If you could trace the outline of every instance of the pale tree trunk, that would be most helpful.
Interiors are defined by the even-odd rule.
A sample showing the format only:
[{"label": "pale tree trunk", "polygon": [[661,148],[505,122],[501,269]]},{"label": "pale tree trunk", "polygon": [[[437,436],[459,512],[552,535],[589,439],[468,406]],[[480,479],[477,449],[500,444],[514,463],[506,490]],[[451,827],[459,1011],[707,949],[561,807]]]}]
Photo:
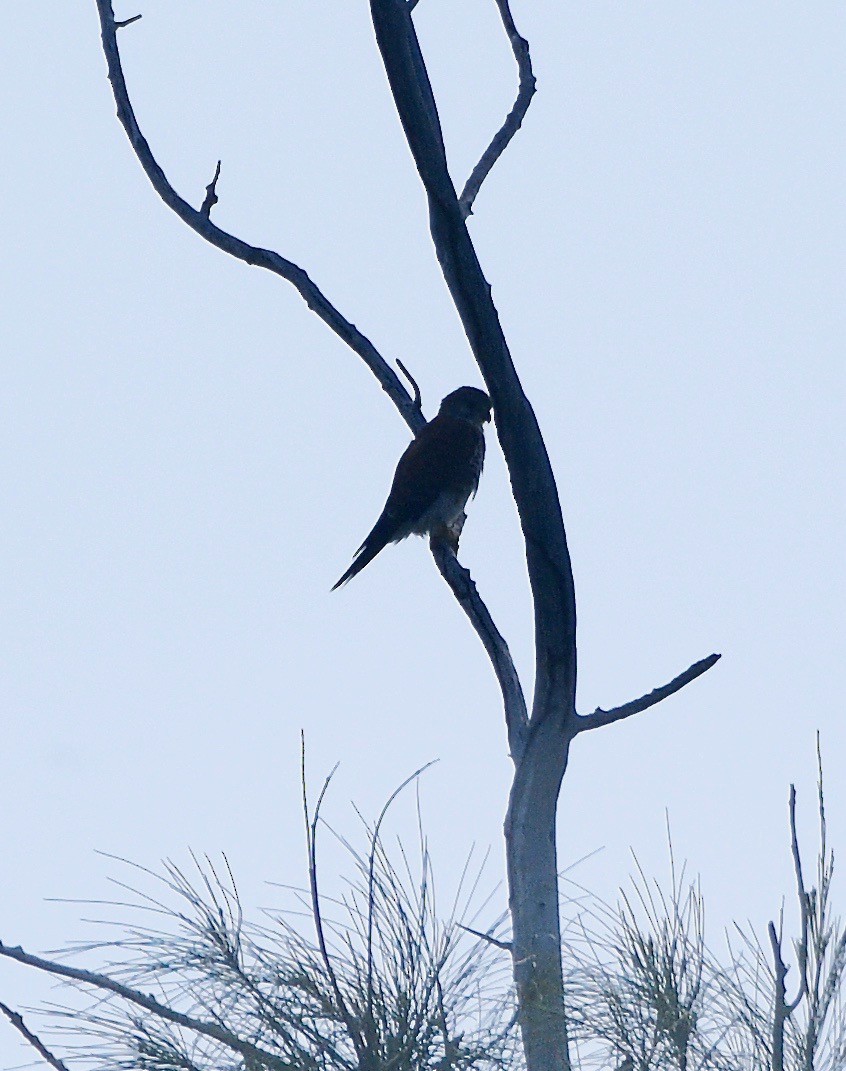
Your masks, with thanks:
[{"label": "pale tree trunk", "polygon": [[558,794],[567,759],[553,754],[546,763],[541,751],[548,744],[556,745],[555,736],[540,729],[536,734],[515,775],[505,827],[510,908],[512,923],[512,950],[514,974],[519,1004],[519,1019],[528,1067],[533,1071],[571,1071],[562,972],[555,820]]}]

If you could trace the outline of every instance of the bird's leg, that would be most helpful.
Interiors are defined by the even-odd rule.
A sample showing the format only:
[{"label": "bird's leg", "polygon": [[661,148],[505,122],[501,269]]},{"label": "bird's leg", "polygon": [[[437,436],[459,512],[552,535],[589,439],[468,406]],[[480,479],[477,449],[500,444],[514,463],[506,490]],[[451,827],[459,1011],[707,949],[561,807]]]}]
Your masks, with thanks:
[{"label": "bird's leg", "polygon": [[460,538],[466,518],[466,514],[462,512],[457,519],[448,525],[442,525],[432,531],[430,535],[430,544],[442,543],[446,543],[455,554],[457,554]]}]

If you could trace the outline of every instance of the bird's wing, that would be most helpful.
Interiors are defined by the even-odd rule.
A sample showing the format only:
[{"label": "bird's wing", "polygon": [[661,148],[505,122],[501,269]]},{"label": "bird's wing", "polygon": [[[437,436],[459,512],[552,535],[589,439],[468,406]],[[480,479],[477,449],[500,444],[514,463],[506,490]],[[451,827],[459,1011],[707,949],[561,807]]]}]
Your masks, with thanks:
[{"label": "bird's wing", "polygon": [[400,527],[408,524],[423,516],[443,492],[471,493],[478,484],[484,447],[484,436],[481,428],[466,421],[444,416],[437,416],[427,424],[410,444],[399,460],[384,512],[391,515]]},{"label": "bird's wing", "polygon": [[409,445],[399,460],[385,507],[373,528],[356,552],[353,563],[333,587],[332,591],[355,576],[389,543],[410,534],[445,491],[468,497],[477,488],[484,452],[484,435],[481,429],[466,421],[439,415],[423,427],[418,435]]}]

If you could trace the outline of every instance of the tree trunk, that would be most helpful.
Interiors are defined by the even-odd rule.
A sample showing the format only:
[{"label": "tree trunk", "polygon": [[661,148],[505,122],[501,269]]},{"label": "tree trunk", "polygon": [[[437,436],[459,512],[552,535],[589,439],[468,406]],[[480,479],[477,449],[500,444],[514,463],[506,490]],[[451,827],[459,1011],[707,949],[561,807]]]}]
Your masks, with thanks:
[{"label": "tree trunk", "polygon": [[506,833],[515,979],[519,1001],[519,1017],[528,1071],[570,1071],[563,993],[555,833],[556,804],[575,724],[576,624],[574,584],[559,497],[550,461],[534,411],[520,384],[491,294],[466,225],[448,168],[437,108],[407,0],[370,0],[374,29],[398,113],[428,199],[431,234],[441,269],[493,403],[497,434],[502,447],[526,545],[527,564],[534,605],[535,641],[535,692],[531,720],[524,724],[525,709],[506,711],[515,772],[506,824]]},{"label": "tree trunk", "polygon": [[562,972],[557,856],[555,826],[558,793],[566,767],[568,744],[551,718],[548,723],[536,726],[514,777],[505,827],[510,912],[512,921],[512,949],[514,976],[517,990],[520,1028],[528,1067],[533,1071],[571,1071]]}]

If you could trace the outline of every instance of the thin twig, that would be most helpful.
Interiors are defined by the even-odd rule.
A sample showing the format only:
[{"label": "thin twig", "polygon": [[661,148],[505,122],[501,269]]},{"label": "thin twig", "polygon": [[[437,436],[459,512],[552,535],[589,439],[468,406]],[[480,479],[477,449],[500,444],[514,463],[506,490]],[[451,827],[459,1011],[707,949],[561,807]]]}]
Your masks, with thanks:
[{"label": "thin twig", "polygon": [[488,943],[497,948],[511,953],[513,948],[512,943],[494,937],[490,934],[479,931],[471,927],[457,923],[458,928],[463,930]]},{"label": "thin twig", "polygon": [[517,31],[509,6],[509,0],[495,0],[518,67],[519,80],[517,97],[511,111],[474,168],[464,187],[459,199],[459,204],[463,217],[467,218],[472,212],[472,206],[483,182],[522,124],[536,89],[536,80],[533,73],[528,42]]},{"label": "thin twig", "polygon": [[405,365],[399,358],[396,358],[396,363],[400,370],[408,380],[414,391],[413,403],[423,416],[422,405],[422,398],[420,389],[418,384]]},{"label": "thin twig", "polygon": [[316,854],[317,830],[321,806],[332,779],[338,767],[337,763],[325,779],[312,816],[308,802],[305,757],[305,736],[303,731],[301,735],[301,777],[303,805],[307,842],[309,881],[312,914],[322,960],[339,1010],[351,1042],[360,1062],[364,1053],[365,1046],[364,1041],[344,998],[328,949],[325,934],[318,884],[317,858]]},{"label": "thin twig", "polygon": [[115,21],[114,25],[116,29],[120,29],[128,26],[141,19],[143,14],[139,14],[137,15],[125,20]]},{"label": "thin twig", "polygon": [[46,1048],[36,1034],[29,1030],[20,1014],[14,1011],[0,1001],[0,1010],[25,1039],[55,1071],[69,1071],[65,1063]]},{"label": "thin twig", "polygon": [[212,1039],[246,1057],[251,1057],[278,1071],[291,1071],[291,1065],[287,1060],[238,1037],[217,1024],[196,1019],[161,1003],[151,996],[126,986],[105,975],[65,965],[27,953],[21,946],[8,946],[0,943],[0,955],[50,974],[70,979],[116,995],[126,1001],[153,1013],[160,1018]]},{"label": "thin twig", "polygon": [[657,688],[645,695],[619,707],[608,710],[598,708],[591,714],[578,717],[575,733],[595,729],[629,717],[650,708],[673,694],[703,674],[719,661],[722,655],[714,653],[695,663],[667,684]]},{"label": "thin twig", "polygon": [[220,175],[221,169],[221,161],[218,160],[215,172],[212,181],[206,188],[206,195],[200,209],[200,213],[206,220],[210,220],[210,213],[213,206],[218,203],[219,199],[216,192],[216,185]]},{"label": "thin twig", "polygon": [[368,874],[367,895],[368,899],[366,947],[367,955],[366,980],[367,1004],[367,1014],[368,1024],[371,1022],[374,992],[373,987],[374,961],[374,947],[373,934],[375,922],[375,879],[377,854],[381,826],[392,804],[408,785],[417,779],[438,760],[431,760],[406,778],[391,794],[380,812],[370,837],[370,849],[368,861]]}]

